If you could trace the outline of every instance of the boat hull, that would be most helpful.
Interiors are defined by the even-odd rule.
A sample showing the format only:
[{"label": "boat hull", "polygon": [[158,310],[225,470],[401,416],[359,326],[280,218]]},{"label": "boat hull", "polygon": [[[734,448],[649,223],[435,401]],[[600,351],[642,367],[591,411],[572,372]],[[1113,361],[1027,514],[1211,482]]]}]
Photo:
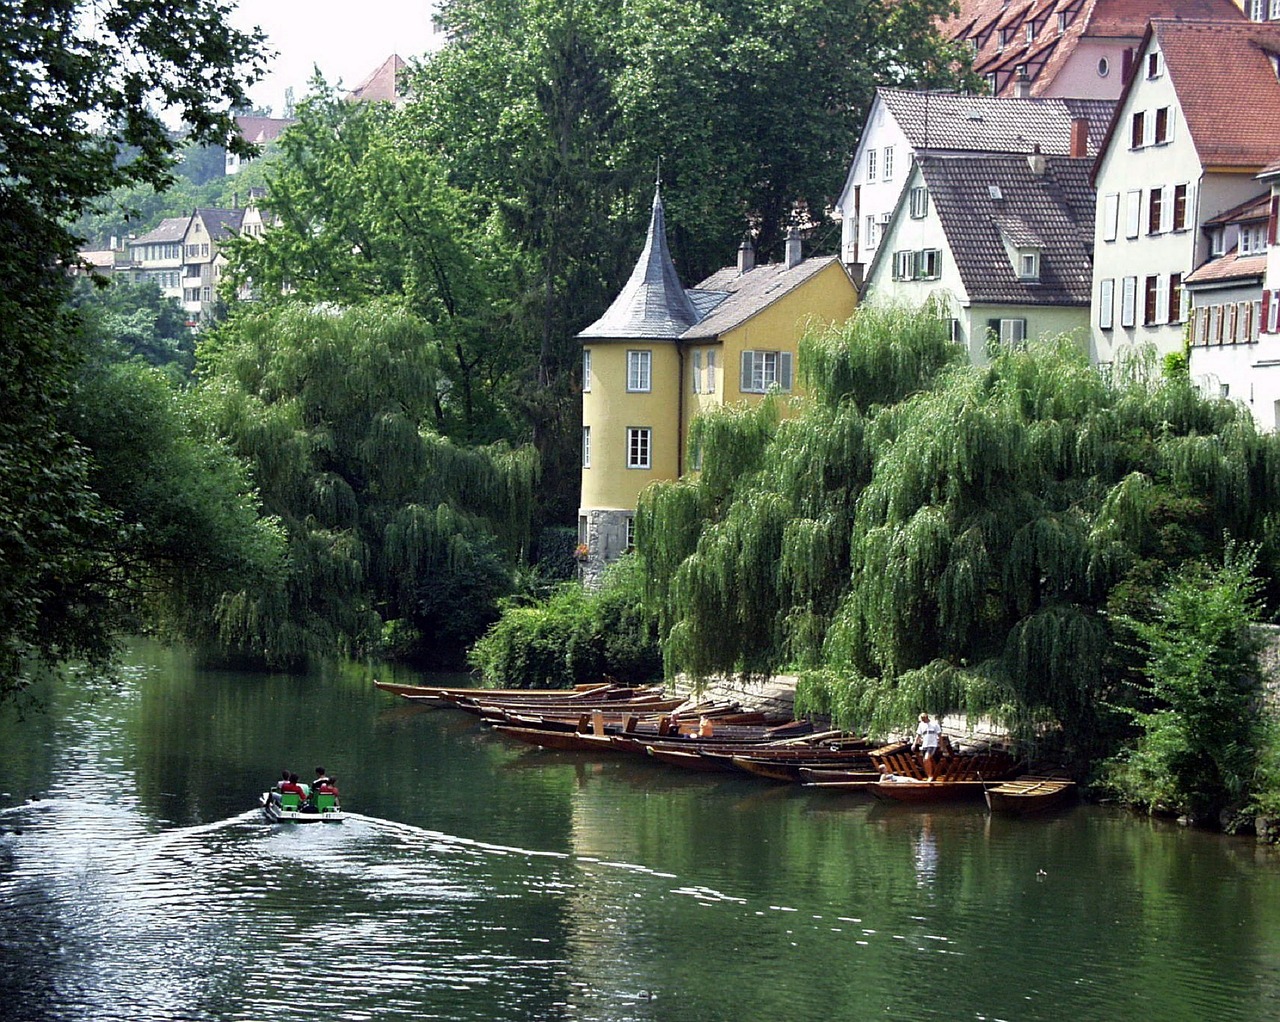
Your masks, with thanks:
[{"label": "boat hull", "polygon": [[1046,811],[1074,801],[1078,794],[1074,781],[1040,778],[1020,778],[986,789],[985,796],[988,808],[994,813],[1020,815]]},{"label": "boat hull", "polygon": [[260,799],[260,805],[269,822],[278,823],[341,823],[345,819],[345,815],[340,808],[314,812],[305,812],[282,809],[280,805],[272,800],[269,793],[264,793]]},{"label": "boat hull", "polygon": [[911,780],[892,782],[883,781],[869,785],[864,789],[876,798],[889,802],[925,804],[968,800],[980,800],[987,784],[979,780],[939,781],[932,782],[928,781]]}]

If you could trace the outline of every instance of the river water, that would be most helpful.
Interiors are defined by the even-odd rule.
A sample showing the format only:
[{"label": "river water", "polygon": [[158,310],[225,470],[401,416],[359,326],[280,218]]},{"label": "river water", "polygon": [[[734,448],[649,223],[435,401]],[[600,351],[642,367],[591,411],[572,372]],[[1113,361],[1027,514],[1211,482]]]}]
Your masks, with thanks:
[{"label": "river water", "polygon": [[[728,776],[687,774],[649,761],[554,754],[512,745],[457,711],[414,706],[371,688],[369,668],[347,667],[305,677],[205,671],[179,652],[138,645],[121,687],[101,693],[58,682],[37,689],[42,710],[0,710],[0,1020],[147,1020],[701,1020],[936,1019],[957,1020],[1280,1019],[1280,856],[1249,841],[1206,835],[1089,806],[1030,820],[992,819],[977,805],[925,812]],[[284,766],[309,776],[319,762],[340,780],[348,819],[343,825],[270,826],[255,808],[256,797]]]}]

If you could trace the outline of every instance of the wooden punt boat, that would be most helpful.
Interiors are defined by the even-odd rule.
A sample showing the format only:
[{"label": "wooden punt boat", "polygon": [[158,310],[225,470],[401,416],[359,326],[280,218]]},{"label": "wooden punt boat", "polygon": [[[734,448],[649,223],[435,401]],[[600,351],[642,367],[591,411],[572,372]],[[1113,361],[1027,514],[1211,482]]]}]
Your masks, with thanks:
[{"label": "wooden punt boat", "polygon": [[874,783],[878,781],[881,775],[875,770],[859,769],[855,767],[841,767],[826,765],[818,766],[799,766],[798,771],[801,782],[812,786]]},{"label": "wooden punt boat", "polygon": [[478,715],[484,720],[494,722],[501,721],[506,714],[522,712],[526,715],[535,715],[547,718],[570,718],[575,721],[582,715],[597,711],[605,712],[618,719],[629,714],[655,715],[677,709],[684,704],[684,700],[678,697],[666,699],[652,697],[643,699],[551,704],[545,707],[538,707],[531,704],[494,703],[478,700],[466,704],[458,703],[458,708]]},{"label": "wooden punt boat", "polygon": [[731,761],[727,764],[722,761],[701,756],[696,749],[673,748],[668,745],[642,743],[642,747],[647,755],[661,762],[681,768],[703,772],[721,772],[733,770]]},{"label": "wooden punt boat", "polygon": [[1053,808],[1073,800],[1077,794],[1075,782],[1065,778],[1059,778],[1025,775],[1014,780],[989,787],[984,792],[989,811],[1016,814],[1033,813]]},{"label": "wooden punt boat", "polygon": [[494,731],[508,737],[528,744],[559,751],[590,752],[594,753],[603,752],[615,753],[629,751],[625,744],[615,742],[611,736],[580,732],[554,731],[530,728],[523,728],[500,724],[493,727]]},{"label": "wooden punt boat", "polygon": [[375,688],[398,695],[426,700],[450,701],[454,698],[463,698],[483,693],[498,698],[527,696],[540,694],[562,698],[571,698],[580,695],[608,692],[613,686],[608,683],[598,683],[578,686],[570,689],[546,690],[512,689],[489,689],[410,685],[375,680],[373,684]]},{"label": "wooden punt boat", "polygon": [[915,779],[906,779],[897,781],[881,781],[867,785],[865,790],[876,798],[889,802],[918,803],[933,803],[982,798],[987,783],[979,780],[930,781]]}]

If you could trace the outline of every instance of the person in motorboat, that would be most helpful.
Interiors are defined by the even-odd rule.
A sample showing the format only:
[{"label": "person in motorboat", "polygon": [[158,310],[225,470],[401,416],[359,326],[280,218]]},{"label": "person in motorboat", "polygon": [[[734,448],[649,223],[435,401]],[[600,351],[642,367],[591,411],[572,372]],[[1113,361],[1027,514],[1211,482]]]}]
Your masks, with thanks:
[{"label": "person in motorboat", "polygon": [[323,766],[317,766],[315,769],[315,778],[311,785],[312,792],[315,792],[321,785],[332,781]]},{"label": "person in motorboat", "polygon": [[299,776],[295,773],[290,773],[288,779],[280,785],[280,789],[281,793],[293,793],[298,795],[302,801],[306,801],[310,797],[310,792],[309,788],[299,782]]},{"label": "person in motorboat", "polygon": [[289,783],[290,771],[286,769],[281,771],[281,777],[273,786],[269,791],[269,795],[272,802],[278,805],[281,801],[280,797],[285,785]]}]

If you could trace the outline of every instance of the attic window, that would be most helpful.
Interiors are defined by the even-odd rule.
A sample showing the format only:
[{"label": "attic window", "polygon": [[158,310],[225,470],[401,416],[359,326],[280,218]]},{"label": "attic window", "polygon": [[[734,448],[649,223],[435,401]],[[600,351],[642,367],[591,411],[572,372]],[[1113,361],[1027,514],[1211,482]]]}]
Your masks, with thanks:
[{"label": "attic window", "polygon": [[998,184],[989,184],[988,187],[989,198],[995,201],[1003,201],[1003,194]]},{"label": "attic window", "polygon": [[1147,61],[1147,79],[1153,79],[1160,77],[1162,70],[1161,56],[1158,50],[1148,54]]},{"label": "attic window", "polygon": [[1034,42],[1035,34],[1035,27],[1034,22],[1029,22],[1025,28],[1025,39],[1027,44],[1031,44]]},{"label": "attic window", "polygon": [[1019,280],[1034,281],[1040,279],[1040,251],[1032,249],[1019,249],[1017,267]]},{"label": "attic window", "polygon": [[1057,30],[1060,35],[1065,33],[1069,23],[1069,18],[1067,13],[1063,12],[1059,12],[1057,16]]}]

